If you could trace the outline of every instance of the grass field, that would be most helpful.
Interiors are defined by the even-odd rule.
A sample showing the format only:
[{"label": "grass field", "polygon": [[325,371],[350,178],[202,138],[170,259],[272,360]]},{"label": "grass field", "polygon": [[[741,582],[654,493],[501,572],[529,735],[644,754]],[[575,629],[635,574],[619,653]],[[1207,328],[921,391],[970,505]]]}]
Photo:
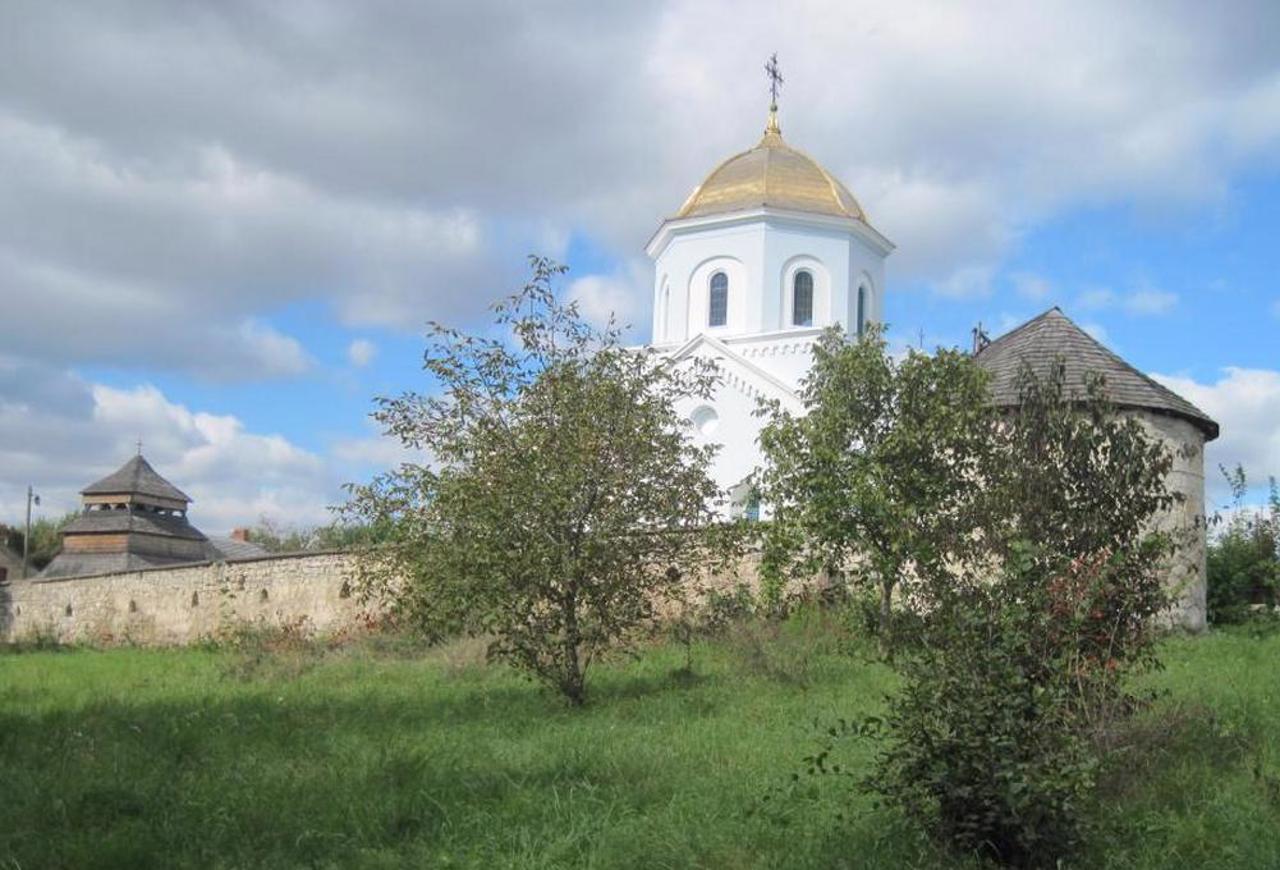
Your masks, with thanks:
[{"label": "grass field", "polygon": [[[85,650],[0,653],[0,868],[87,867],[828,867],[979,866],[940,854],[895,816],[834,779],[790,781],[825,722],[875,712],[894,681],[887,669],[833,642],[822,623],[813,617],[786,625],[777,637],[758,626],[696,649],[696,677],[679,674],[683,650],[661,646],[594,672],[589,707],[575,711],[503,668],[481,666],[474,644],[421,653],[362,644],[332,651],[318,645],[279,649]],[[1148,750],[1117,759],[1103,789],[1105,832],[1082,866],[1280,868],[1280,633],[1258,638],[1241,631],[1166,642],[1167,669],[1152,680],[1168,693],[1143,721]],[[848,766],[865,769],[872,747],[852,744],[843,749]]]}]

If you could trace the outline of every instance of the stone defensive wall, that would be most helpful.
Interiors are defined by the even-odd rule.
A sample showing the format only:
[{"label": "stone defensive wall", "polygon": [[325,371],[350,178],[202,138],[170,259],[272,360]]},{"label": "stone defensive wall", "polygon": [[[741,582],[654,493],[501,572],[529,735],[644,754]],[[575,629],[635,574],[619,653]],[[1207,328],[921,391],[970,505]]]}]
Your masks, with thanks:
[{"label": "stone defensive wall", "polygon": [[325,634],[355,625],[366,611],[354,589],[352,556],[341,551],[276,555],[221,562],[205,562],[127,572],[54,579],[15,580],[0,586],[0,643],[45,637],[59,642],[134,643],[149,645],[181,645],[216,636],[240,625],[299,626]]}]

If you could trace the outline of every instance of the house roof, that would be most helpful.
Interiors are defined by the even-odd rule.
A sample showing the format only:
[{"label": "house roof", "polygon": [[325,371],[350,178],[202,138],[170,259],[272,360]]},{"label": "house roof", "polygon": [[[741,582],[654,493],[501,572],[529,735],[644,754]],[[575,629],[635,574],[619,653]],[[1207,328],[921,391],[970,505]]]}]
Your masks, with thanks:
[{"label": "house roof", "polygon": [[211,559],[233,560],[255,558],[269,555],[268,551],[259,545],[254,543],[230,537],[222,537],[214,536],[208,538],[207,550]]},{"label": "house roof", "polygon": [[1025,363],[1037,376],[1046,377],[1059,358],[1065,366],[1065,387],[1074,394],[1084,395],[1087,374],[1096,373],[1104,376],[1106,396],[1117,406],[1155,411],[1186,419],[1204,432],[1208,441],[1219,435],[1219,425],[1190,402],[1141,372],[1096,340],[1055,307],[991,342],[976,354],[975,360],[992,375],[991,392],[995,405],[1011,407],[1020,404],[1019,373]]},{"label": "house roof", "polygon": [[58,554],[34,580],[41,581],[92,575],[142,570],[191,563],[191,559],[177,558],[168,558],[151,554],[140,554],[131,552],[117,553],[71,553],[63,552]]},{"label": "house roof", "polygon": [[134,494],[190,502],[191,498],[159,475],[140,453],[123,465],[120,469],[85,488],[81,491],[81,495],[101,495]]}]

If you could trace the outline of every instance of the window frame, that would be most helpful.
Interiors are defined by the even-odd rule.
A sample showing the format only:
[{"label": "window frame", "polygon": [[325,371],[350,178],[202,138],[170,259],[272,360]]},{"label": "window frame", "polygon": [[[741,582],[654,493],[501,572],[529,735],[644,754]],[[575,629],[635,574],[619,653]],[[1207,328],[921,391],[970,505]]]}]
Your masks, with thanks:
[{"label": "window frame", "polygon": [[[708,281],[708,299],[707,322],[708,328],[718,328],[728,326],[729,281],[727,273],[723,270],[714,271]],[[717,307],[719,308],[719,317],[717,321]],[[719,299],[719,305],[717,306],[717,295]],[[721,282],[718,287],[717,278]]]},{"label": "window frame", "polygon": [[[815,293],[816,283],[813,271],[801,267],[792,274],[791,301],[791,325],[795,327],[810,327],[814,324]],[[806,304],[807,316],[803,321],[800,317],[800,295],[801,291],[800,280],[802,276],[807,279],[807,297]]]}]

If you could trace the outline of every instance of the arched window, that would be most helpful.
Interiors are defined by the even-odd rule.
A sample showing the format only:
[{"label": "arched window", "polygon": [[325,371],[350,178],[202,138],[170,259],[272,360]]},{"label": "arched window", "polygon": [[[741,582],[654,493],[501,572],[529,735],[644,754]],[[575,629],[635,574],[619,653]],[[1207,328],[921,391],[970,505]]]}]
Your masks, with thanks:
[{"label": "arched window", "polygon": [[727,275],[723,272],[717,272],[710,278],[709,307],[708,325],[712,328],[727,325],[728,283]]},{"label": "arched window", "polygon": [[793,298],[792,302],[793,326],[811,326],[813,322],[813,276],[809,271],[797,271],[793,280]]},{"label": "arched window", "polygon": [[860,338],[864,333],[866,324],[866,318],[867,292],[865,286],[859,286],[857,296],[857,317],[856,321],[857,329],[857,334]]}]

